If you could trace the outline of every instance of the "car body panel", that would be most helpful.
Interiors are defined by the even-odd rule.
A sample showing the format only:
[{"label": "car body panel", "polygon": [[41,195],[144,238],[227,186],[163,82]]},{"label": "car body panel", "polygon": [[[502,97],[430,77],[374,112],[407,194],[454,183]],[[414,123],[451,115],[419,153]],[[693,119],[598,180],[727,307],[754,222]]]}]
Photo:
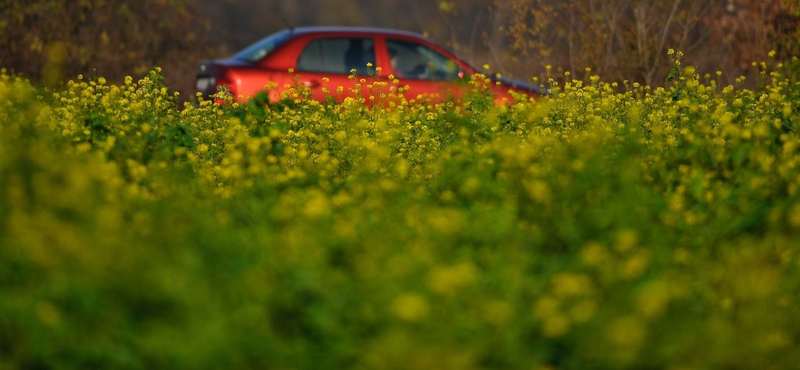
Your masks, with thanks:
[{"label": "car body panel", "polygon": [[[464,76],[472,76],[479,71],[447,49],[415,33],[390,29],[355,27],[305,27],[281,31],[262,39],[228,59],[204,60],[197,75],[197,91],[206,96],[216,93],[221,85],[227,85],[227,90],[238,101],[245,101],[270,87],[270,100],[277,101],[292,86],[308,90],[312,99],[323,101],[329,98],[339,101],[356,94],[355,85],[360,83],[361,94],[366,98],[380,85],[393,92],[400,85],[406,100],[422,100],[433,103],[461,97],[469,87]],[[493,78],[488,87],[498,103],[515,101],[509,90],[514,90],[532,97],[542,95],[544,91],[535,86],[518,81]],[[407,56],[416,53],[427,70],[418,75],[393,67],[393,49],[405,48]],[[349,58],[352,52],[361,59]]]}]

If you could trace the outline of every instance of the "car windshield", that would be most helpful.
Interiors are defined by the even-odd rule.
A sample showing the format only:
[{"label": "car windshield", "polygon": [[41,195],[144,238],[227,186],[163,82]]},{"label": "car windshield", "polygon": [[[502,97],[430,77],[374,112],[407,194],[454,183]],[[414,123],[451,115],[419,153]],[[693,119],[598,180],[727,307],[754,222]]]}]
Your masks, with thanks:
[{"label": "car windshield", "polygon": [[238,60],[253,62],[259,61],[277,47],[289,40],[290,36],[290,31],[286,30],[281,32],[271,35],[253,44],[234,55],[232,58]]}]

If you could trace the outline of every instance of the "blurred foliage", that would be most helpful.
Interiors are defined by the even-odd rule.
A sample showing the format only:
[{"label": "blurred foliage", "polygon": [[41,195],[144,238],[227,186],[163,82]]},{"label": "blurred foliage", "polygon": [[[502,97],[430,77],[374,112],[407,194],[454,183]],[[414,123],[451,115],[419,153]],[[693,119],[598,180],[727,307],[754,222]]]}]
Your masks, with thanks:
[{"label": "blurred foliage", "polygon": [[651,85],[659,85],[669,71],[662,59],[667,49],[678,49],[686,52],[686,57],[704,73],[722,71],[728,84],[741,75],[755,76],[759,72],[750,62],[767,60],[770,51],[776,51],[778,59],[786,61],[800,53],[799,34],[800,7],[796,1],[776,0],[610,0],[606,1],[588,0],[563,1],[541,0],[496,0],[496,7],[508,15],[508,26],[506,30],[518,59],[533,60],[535,64],[552,65],[574,73],[589,67],[607,80],[640,82]]},{"label": "blurred foliage", "polygon": [[128,74],[142,75],[155,65],[162,66],[173,80],[169,82],[173,88],[188,92],[194,85],[193,77],[200,59],[216,51],[208,35],[210,25],[197,15],[197,0],[146,0],[134,2],[119,0],[5,0],[0,5],[0,66],[49,86],[56,86],[77,75],[100,76],[119,82]]},{"label": "blurred foliage", "polygon": [[483,76],[473,76],[476,91],[459,104],[415,105],[366,80],[375,100],[349,99],[340,104],[305,101],[302,87],[279,104],[232,103],[229,98],[178,107],[179,97],[168,91],[158,69],[117,84],[84,75],[59,89],[39,90],[23,79],[0,73],[0,369],[189,369],[193,368],[368,369],[630,369],[659,368],[792,369],[798,364],[799,303],[800,162],[798,62],[760,64],[761,86],[755,90],[718,83],[716,76],[699,75],[673,51],[666,87],[610,84],[591,74],[549,81],[553,96],[496,107],[482,89]]}]

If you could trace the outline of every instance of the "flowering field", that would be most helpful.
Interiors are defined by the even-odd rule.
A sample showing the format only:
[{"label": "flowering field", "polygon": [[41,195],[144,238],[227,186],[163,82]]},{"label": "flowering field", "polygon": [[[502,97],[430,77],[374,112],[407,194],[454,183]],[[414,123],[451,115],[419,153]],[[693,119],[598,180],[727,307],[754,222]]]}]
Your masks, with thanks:
[{"label": "flowering field", "polygon": [[302,91],[278,104],[210,102],[180,107],[155,70],[143,78],[113,85],[101,79],[78,78],[62,91],[45,91],[4,73],[0,78],[0,369],[186,369],[789,369],[800,363],[800,135],[800,86],[793,65],[762,66],[762,90],[717,85],[716,76],[698,76],[675,60],[667,88],[611,85],[588,75],[552,87],[553,96],[499,107],[480,90],[481,77],[463,104],[417,105],[384,96],[369,80],[353,82],[376,93],[373,105],[351,98],[341,104],[306,102]]}]

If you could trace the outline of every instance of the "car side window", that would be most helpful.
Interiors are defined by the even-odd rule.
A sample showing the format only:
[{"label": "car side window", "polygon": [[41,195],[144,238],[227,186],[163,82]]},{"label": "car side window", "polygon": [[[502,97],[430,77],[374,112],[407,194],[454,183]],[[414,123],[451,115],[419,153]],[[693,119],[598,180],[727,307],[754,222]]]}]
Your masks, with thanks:
[{"label": "car side window", "polygon": [[350,74],[354,68],[357,75],[367,75],[370,71],[366,64],[370,63],[374,66],[375,62],[374,41],[369,38],[322,38],[309,43],[300,56],[297,63],[297,70],[302,71],[341,74]]},{"label": "car side window", "polygon": [[393,71],[401,77],[415,79],[438,80],[457,80],[460,76],[460,69],[455,61],[424,45],[409,41],[401,40],[387,40],[387,47],[391,61]]}]

